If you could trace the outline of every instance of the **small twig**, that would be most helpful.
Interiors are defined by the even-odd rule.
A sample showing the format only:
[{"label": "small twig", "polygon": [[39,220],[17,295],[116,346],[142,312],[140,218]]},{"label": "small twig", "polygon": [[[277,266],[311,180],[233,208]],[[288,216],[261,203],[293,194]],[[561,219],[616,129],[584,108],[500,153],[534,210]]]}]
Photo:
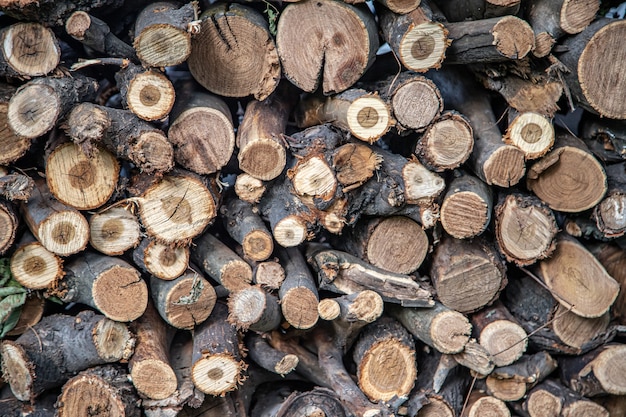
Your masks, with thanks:
[{"label": "small twig", "polygon": [[70,67],[70,71],[76,71],[90,66],[99,65],[115,65],[121,68],[126,68],[130,64],[130,60],[126,58],[100,58],[94,59],[82,60],[74,64]]},{"label": "small twig", "polygon": [[466,408],[469,401],[470,396],[476,381],[477,381],[477,376],[474,376],[464,402],[460,415],[462,416],[464,413]]}]

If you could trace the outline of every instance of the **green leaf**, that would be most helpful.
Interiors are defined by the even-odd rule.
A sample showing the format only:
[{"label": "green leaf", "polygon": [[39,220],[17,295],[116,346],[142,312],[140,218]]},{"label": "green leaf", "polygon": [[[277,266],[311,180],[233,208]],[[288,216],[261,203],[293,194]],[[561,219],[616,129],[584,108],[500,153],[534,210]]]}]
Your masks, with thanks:
[{"label": "green leaf", "polygon": [[21,306],[13,310],[9,316],[6,321],[0,324],[0,338],[3,338],[10,330],[14,329],[19,320],[20,315],[22,310]]},{"label": "green leaf", "polygon": [[25,292],[17,294],[13,294],[3,298],[0,302],[0,323],[4,323],[9,317],[13,312],[14,310],[18,309],[25,303],[27,294]]}]

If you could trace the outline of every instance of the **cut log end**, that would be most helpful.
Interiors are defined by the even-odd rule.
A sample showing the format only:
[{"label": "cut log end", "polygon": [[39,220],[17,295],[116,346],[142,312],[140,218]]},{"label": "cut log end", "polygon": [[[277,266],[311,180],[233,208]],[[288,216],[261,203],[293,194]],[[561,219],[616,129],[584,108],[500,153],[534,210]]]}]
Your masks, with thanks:
[{"label": "cut log end", "polygon": [[64,385],[58,400],[60,405],[58,412],[59,417],[84,417],[92,415],[93,410],[107,410],[107,415],[114,416],[126,416],[126,405],[121,397],[115,394],[110,384],[102,378],[96,375],[87,375],[78,376],[73,378]]},{"label": "cut log end", "polygon": [[66,21],[65,28],[67,33],[74,38],[81,41],[84,37],[92,22],[90,15],[84,11],[75,11]]},{"label": "cut log end", "polygon": [[102,253],[113,256],[120,255],[137,245],[141,239],[139,222],[135,216],[126,209],[119,207],[114,207],[104,212],[92,216],[89,221],[90,231],[90,243],[92,247]]},{"label": "cut log end", "polygon": [[144,262],[148,271],[157,278],[165,280],[171,280],[176,278],[183,274],[188,267],[189,259],[189,246],[183,246],[173,247],[169,245],[164,245],[157,242],[151,242],[145,250],[144,255]]},{"label": "cut log end", "polygon": [[61,256],[68,256],[79,252],[86,248],[89,237],[89,226],[87,221],[79,212],[69,211],[65,211],[51,214],[40,227],[36,234],[43,245],[49,251]]},{"label": "cut log end", "polygon": [[372,323],[381,316],[384,306],[382,297],[374,291],[370,290],[364,290],[359,292],[347,309],[347,317],[351,320],[358,320],[367,323]]},{"label": "cut log end", "polygon": [[331,168],[322,156],[314,156],[300,161],[299,161],[295,167],[289,172],[293,172],[292,181],[294,190],[299,196],[306,197],[319,197],[325,200],[334,195],[337,187],[337,180]]},{"label": "cut log end", "polygon": [[569,346],[580,349],[584,345],[592,340],[597,336],[606,331],[610,321],[610,316],[609,312],[597,318],[587,318],[581,317],[569,311],[566,307],[559,305],[553,319],[552,328],[554,332],[562,342]]},{"label": "cut log end", "polygon": [[416,160],[411,160],[402,168],[402,176],[404,180],[405,188],[405,195],[406,203],[411,204],[430,203],[442,193],[446,185],[444,180],[439,174],[432,172]]},{"label": "cut log end", "polygon": [[491,217],[490,212],[490,204],[478,194],[470,191],[462,191],[446,197],[441,207],[440,214],[440,218],[443,228],[452,236],[459,239],[463,239],[473,237],[482,233],[487,227]]},{"label": "cut log end", "polygon": [[257,331],[267,331],[266,327],[276,328],[280,321],[280,316],[278,309],[277,299],[268,297],[265,291],[259,287],[250,287],[233,293],[228,299],[229,314],[228,321],[240,329],[251,329]]},{"label": "cut log end", "polygon": [[133,384],[139,393],[151,399],[157,400],[161,400],[170,396],[176,391],[177,383],[176,375],[169,365],[159,360],[153,359],[147,359],[133,365],[130,375]]},{"label": "cut log end", "polygon": [[381,2],[388,8],[395,13],[400,14],[405,14],[410,12],[416,9],[420,4],[422,0],[382,0]]},{"label": "cut log end", "polygon": [[279,289],[285,278],[285,271],[278,261],[268,261],[266,262],[262,262],[258,264],[254,273],[254,282],[257,284],[269,289]]},{"label": "cut log end", "polygon": [[399,340],[393,339],[385,339],[374,345],[367,353],[359,365],[358,379],[360,388],[372,401],[387,401],[395,397],[407,396],[414,384],[417,373],[417,369],[415,365],[415,352]]},{"label": "cut log end", "polygon": [[535,159],[542,156],[549,151],[554,143],[555,137],[554,128],[549,119],[539,114],[531,112],[524,112],[517,117],[510,123],[506,134],[503,139],[505,143],[515,146],[524,152],[526,159]]},{"label": "cut log end", "polygon": [[437,172],[454,169],[458,167],[468,159],[473,149],[474,144],[473,131],[467,119],[456,113],[447,113],[441,118],[433,122],[427,129],[417,146],[416,153],[420,161]]},{"label": "cut log end", "polygon": [[521,357],[526,350],[527,346],[527,333],[517,324],[508,320],[497,320],[485,326],[480,335],[479,343],[487,348],[491,355],[496,366],[505,366],[511,364]]},{"label": "cut log end", "polygon": [[9,103],[7,118],[10,127],[17,136],[33,139],[41,136],[53,128],[61,110],[61,101],[52,87],[44,85],[29,84],[21,88],[14,94]]},{"label": "cut log end", "polygon": [[[93,285],[92,291],[94,304],[98,310],[111,319],[122,322],[128,322],[139,318],[144,312],[146,308],[148,300],[148,291],[146,283],[141,278],[135,269],[116,265],[103,273],[99,276]],[[131,304],[125,301],[130,299],[134,301]]]},{"label": "cut log end", "polygon": [[126,101],[129,109],[135,114],[143,120],[152,121],[163,119],[168,115],[174,105],[175,97],[175,93],[173,85],[165,75],[156,71],[146,71],[135,76],[129,83],[126,97]]},{"label": "cut log end", "polygon": [[510,59],[519,59],[523,58],[531,51],[534,46],[535,42],[534,32],[527,22],[514,16],[506,16],[494,25],[492,32],[494,45],[500,54]]},{"label": "cut log end", "polygon": [[103,319],[98,322],[93,331],[93,341],[98,353],[99,358],[106,362],[126,361],[131,357],[136,341],[135,336],[130,332],[125,324],[117,321],[107,319]]},{"label": "cut log end", "polygon": [[185,30],[166,24],[155,24],[143,29],[138,37],[135,38],[134,45],[137,55],[142,62],[148,66],[155,67],[163,67],[177,65],[183,62],[189,57],[191,50],[191,35]]},{"label": "cut log end", "polygon": [[406,32],[400,43],[399,53],[399,57],[404,66],[410,70],[417,72],[425,72],[432,68],[439,68],[445,56],[445,51],[449,43],[447,36],[447,32],[442,23],[428,22],[416,25]]},{"label": "cut log end", "polygon": [[246,289],[250,284],[252,280],[252,269],[244,260],[232,260],[225,265],[220,272],[220,277],[222,285],[230,291],[236,291]]},{"label": "cut log end", "polygon": [[503,401],[516,401],[522,399],[526,393],[527,387],[525,381],[516,378],[504,379],[495,378],[495,376],[489,375],[486,380],[487,391],[496,398]]},{"label": "cut log end", "polygon": [[569,405],[564,408],[564,415],[572,417],[583,417],[587,416],[602,417],[610,417],[609,411],[601,405],[590,401],[577,401]]},{"label": "cut log end", "polygon": [[606,393],[614,395],[624,395],[626,391],[626,345],[613,345],[604,349],[593,361],[592,372],[602,388]]},{"label": "cut log end", "polygon": [[333,154],[332,165],[336,172],[336,178],[344,187],[357,186],[366,182],[380,166],[382,158],[369,147],[359,144],[348,143],[337,148]]},{"label": "cut log end", "polygon": [[341,308],[339,304],[336,300],[329,298],[320,300],[318,307],[318,311],[319,317],[323,320],[333,320],[340,316]]},{"label": "cut log end", "polygon": [[286,320],[294,327],[300,329],[311,329],[317,322],[319,317],[317,308],[319,303],[318,298],[311,290],[305,287],[295,287],[287,291],[285,295],[281,297],[281,309]]},{"label": "cut log end", "polygon": [[262,180],[256,178],[249,174],[244,173],[237,176],[235,183],[235,194],[242,200],[254,204],[258,203],[265,192],[266,187]]},{"label": "cut log end", "polygon": [[574,34],[582,32],[594,19],[600,6],[600,2],[597,0],[565,0],[561,6],[560,17],[560,27],[568,34]]},{"label": "cut log end", "polygon": [[266,139],[259,139],[249,143],[249,145],[240,150],[238,156],[239,165],[242,171],[260,180],[267,181],[272,180],[282,173],[286,163],[286,149],[274,140]]},{"label": "cut log end", "polygon": [[440,94],[433,82],[425,78],[416,78],[398,87],[391,99],[394,116],[397,120],[399,124],[408,129],[421,130],[425,128],[437,117],[438,117],[443,109],[443,102]]},{"label": "cut log end", "polygon": [[430,336],[433,343],[433,347],[443,354],[453,354],[462,351],[467,344],[471,334],[472,327],[468,319],[464,315],[453,310],[446,310],[435,317],[432,321],[430,331]]},{"label": "cut log end", "polygon": [[2,44],[2,53],[8,64],[14,71],[21,75],[30,77],[35,76],[41,76],[49,73],[59,64],[61,55],[61,50],[53,31],[37,23],[17,23],[6,29]]},{"label": "cut log end", "polygon": [[551,52],[554,45],[556,41],[549,33],[545,32],[541,32],[536,34],[535,35],[535,45],[533,51],[533,55],[538,58],[541,58],[546,56]]},{"label": "cut log end", "polygon": [[467,417],[510,417],[511,414],[505,403],[501,400],[490,396],[484,396],[475,401],[468,409]]},{"label": "cut log end", "polygon": [[308,230],[305,221],[297,216],[292,215],[282,219],[277,223],[273,229],[273,236],[277,243],[284,247],[293,247],[298,245],[306,240],[308,236]]},{"label": "cut log end", "polygon": [[132,150],[128,155],[129,159],[140,167],[142,171],[148,174],[157,173],[161,173],[169,171],[173,166],[174,154],[174,150],[164,133],[155,130],[151,132],[144,132],[137,140]]},{"label": "cut log end", "polygon": [[526,402],[526,406],[528,413],[531,417],[548,416],[553,416],[555,417],[560,416],[563,406],[563,399],[549,391],[541,389],[536,389],[529,394]]},{"label": "cut log end", "polygon": [[241,375],[243,363],[235,359],[229,354],[216,354],[212,355],[206,355],[192,365],[191,375],[194,385],[201,391],[208,394],[217,396],[236,389],[241,380]]},{"label": "cut log end", "polygon": [[180,277],[174,286],[168,291],[165,303],[165,313],[168,323],[177,328],[190,330],[207,319],[211,313],[215,305],[217,298],[215,290],[208,281],[203,278],[198,277],[196,273],[189,273]]},{"label": "cut log end", "polygon": [[490,156],[483,166],[484,177],[487,183],[506,188],[510,187],[518,183],[524,175],[526,171],[524,153],[519,149],[515,147],[506,145],[499,148],[494,152]]},{"label": "cut log end", "polygon": [[370,143],[374,142],[386,133],[391,128],[392,120],[387,104],[380,98],[372,95],[367,95],[354,100],[347,111],[347,121],[350,132],[359,139]]},{"label": "cut log end", "polygon": [[33,391],[33,382],[36,377],[33,373],[32,367],[29,363],[29,360],[23,348],[14,342],[8,341],[4,341],[0,350],[2,358],[2,373],[4,380],[10,384],[11,390],[17,399],[21,401],[30,401],[34,395]]},{"label": "cut log end", "polygon": [[34,242],[20,247],[14,253],[11,258],[10,266],[13,277],[23,286],[30,289],[37,289],[54,288],[56,284],[63,274],[62,263],[61,259],[46,249],[38,242]]},{"label": "cut log end", "polygon": [[[274,369],[275,373],[281,375],[285,375],[295,370],[299,362],[298,356],[293,354],[287,354],[277,363]],[[323,415],[319,417],[324,417]]]},{"label": "cut log end", "polygon": [[263,261],[269,258],[273,251],[273,239],[272,235],[265,231],[261,230],[255,230],[245,236],[245,237],[242,243],[243,251],[246,257],[255,261]]},{"label": "cut log end", "polygon": [[419,410],[418,417],[455,417],[456,413],[445,400],[439,398],[433,397],[428,398],[429,403]]},{"label": "cut log end", "polygon": [[419,224],[406,217],[395,216],[385,219],[378,224],[372,233],[367,243],[367,259],[371,264],[389,271],[401,274],[408,274],[419,268],[426,256],[429,246],[428,237]]}]

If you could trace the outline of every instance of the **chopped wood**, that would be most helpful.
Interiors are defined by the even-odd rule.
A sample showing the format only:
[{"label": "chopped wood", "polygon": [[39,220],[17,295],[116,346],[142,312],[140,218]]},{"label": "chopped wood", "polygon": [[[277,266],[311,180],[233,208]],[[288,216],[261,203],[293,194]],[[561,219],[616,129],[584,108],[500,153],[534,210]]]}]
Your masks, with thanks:
[{"label": "chopped wood", "polygon": [[190,251],[189,246],[174,246],[163,244],[148,238],[144,238],[138,246],[133,251],[133,261],[137,267],[143,271],[163,280],[171,280],[177,278],[185,272],[189,264]]},{"label": "chopped wood", "polygon": [[626,202],[626,163],[622,163],[606,166],[605,170],[607,177],[607,192],[604,197],[594,208],[592,216],[595,220],[598,228],[607,238],[614,238],[622,236],[626,233],[626,217],[624,209]]},{"label": "chopped wood", "polygon": [[136,59],[135,51],[133,47],[121,40],[111,32],[110,28],[106,22],[84,11],[80,10],[72,13],[65,22],[65,30],[71,37],[82,43],[87,47],[108,56],[121,58]]},{"label": "chopped wood", "polygon": [[296,368],[299,362],[298,356],[293,354],[286,354],[274,349],[264,337],[255,332],[248,332],[246,335],[246,345],[248,349],[248,354],[251,360],[263,368],[269,371],[283,376],[290,373]]},{"label": "chopped wood", "polygon": [[266,332],[276,329],[282,321],[281,308],[278,297],[266,291],[258,286],[251,286],[231,293],[228,299],[228,306],[229,312],[228,321],[239,329],[250,330],[257,332]]},{"label": "chopped wood", "polygon": [[123,106],[130,110],[140,118],[147,121],[153,121],[160,120],[166,117],[172,109],[175,102],[176,95],[174,87],[171,82],[165,74],[155,69],[146,69],[138,65],[130,64],[118,71],[115,76],[117,85],[120,91]]},{"label": "chopped wood", "polygon": [[552,148],[555,138],[555,134],[554,129],[549,119],[539,114],[532,112],[527,112],[519,113],[513,111],[509,111],[509,124],[507,130],[503,139],[505,143],[513,145],[521,149],[525,154],[526,159],[535,159],[544,155]]},{"label": "chopped wood", "polygon": [[12,254],[10,263],[11,273],[16,281],[26,288],[33,289],[54,289],[65,273],[63,269],[63,262],[61,258],[48,250],[29,233],[24,233],[14,253]]},{"label": "chopped wood", "polygon": [[489,375],[493,370],[495,366],[492,356],[487,349],[480,344],[472,337],[467,343],[462,351],[453,355],[454,360],[459,364],[469,369],[478,375]]},{"label": "chopped wood", "polygon": [[273,238],[259,214],[254,209],[250,204],[237,198],[233,198],[220,207],[220,213],[223,219],[224,225],[229,235],[238,243],[242,245],[244,257],[256,261],[266,261],[271,255],[274,248]]},{"label": "chopped wood", "polygon": [[479,391],[472,391],[468,398],[467,404],[465,406],[465,410],[461,417],[478,417],[487,415],[491,417],[510,417],[511,413],[504,402],[504,401]]},{"label": "chopped wood", "polygon": [[253,279],[254,283],[271,290],[279,289],[285,278],[285,270],[276,258],[274,259],[258,263],[253,270]]},{"label": "chopped wood", "polygon": [[105,211],[93,215],[89,218],[90,236],[90,245],[95,249],[104,254],[114,256],[121,255],[128,250],[138,246],[141,240],[139,219],[128,210],[122,207],[113,207]]},{"label": "chopped wood", "polygon": [[0,56],[0,74],[5,77],[15,77],[25,79],[36,76],[46,75],[55,69],[61,60],[61,50],[58,40],[51,29],[41,24],[32,22],[20,22],[3,28],[0,32],[0,39],[2,52]]},{"label": "chopped wood", "polygon": [[479,179],[471,175],[458,173],[460,174],[449,183],[447,192],[444,197],[440,210],[440,219],[442,226],[447,233],[458,239],[465,239],[474,237],[482,234],[490,223],[493,210],[493,198],[491,189]]},{"label": "chopped wood", "polygon": [[554,380],[547,380],[542,383],[531,390],[522,405],[522,410],[530,417],[556,417],[562,415],[581,417],[587,415],[592,415],[602,417],[608,417],[609,414],[605,408],[583,397]]},{"label": "chopped wood", "polygon": [[21,158],[30,148],[32,143],[31,138],[21,136],[13,132],[9,125],[8,118],[8,110],[10,100],[15,93],[17,88],[11,85],[0,83],[0,164],[9,164]]},{"label": "chopped wood", "polygon": [[620,285],[620,290],[618,296],[613,304],[610,312],[612,318],[614,318],[622,325],[626,323],[626,303],[624,299],[626,292],[624,289],[626,282],[626,252],[617,245],[605,243],[603,244],[597,244],[591,247],[590,250],[602,265],[610,276],[614,278]]},{"label": "chopped wood", "polygon": [[545,352],[539,352],[532,355],[525,355],[515,362],[507,366],[495,368],[491,374],[486,378],[485,383],[488,393],[494,397],[504,401],[516,401],[522,399],[530,389],[542,381],[557,368],[557,361]]},{"label": "chopped wood", "polygon": [[242,173],[237,176],[234,187],[236,195],[242,200],[254,204],[258,203],[266,190],[266,184],[262,181],[246,173]]},{"label": "chopped wood", "polygon": [[473,130],[469,121],[464,116],[457,112],[453,111],[445,111],[442,115],[430,123],[418,141],[415,148],[414,153],[423,164],[429,169],[436,172],[440,172],[457,168],[468,160],[473,150],[474,144]]},{"label": "chopped wood", "polygon": [[606,344],[582,356],[570,357],[564,357],[559,360],[559,366],[561,379],[568,387],[584,396],[590,397],[609,394],[616,395],[624,395],[626,392],[626,380],[624,380],[624,375],[620,370],[626,355],[626,345],[618,344]]},{"label": "chopped wood", "polygon": [[392,11],[399,14],[402,14],[410,12],[415,9],[421,4],[421,0],[379,0],[379,2]]},{"label": "chopped wood", "polygon": [[14,204],[1,198],[0,199],[0,225],[2,225],[2,232],[0,232],[0,254],[3,254],[10,249],[14,242],[20,221],[17,208]]}]

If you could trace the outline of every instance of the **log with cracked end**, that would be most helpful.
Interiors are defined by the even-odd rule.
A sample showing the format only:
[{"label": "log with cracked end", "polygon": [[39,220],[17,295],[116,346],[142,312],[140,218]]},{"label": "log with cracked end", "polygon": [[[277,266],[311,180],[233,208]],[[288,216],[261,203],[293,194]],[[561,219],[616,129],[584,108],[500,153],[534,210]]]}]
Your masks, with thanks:
[{"label": "log with cracked end", "polygon": [[[259,11],[245,5],[224,3],[213,5],[205,10],[200,17],[199,32],[192,38],[190,55],[188,61],[189,68],[195,80],[212,93],[228,97],[244,97],[251,96],[260,101],[265,100],[276,89],[281,77],[281,66],[276,45],[265,18]],[[302,21],[297,28],[301,29]]]},{"label": "log with cracked end", "polygon": [[40,242],[38,242],[31,233],[25,232],[18,243],[16,249],[11,256],[10,267],[12,275],[16,281],[26,288],[33,289],[54,289],[64,274],[62,258],[47,250]]},{"label": "log with cracked end", "polygon": [[276,258],[270,260],[258,263],[253,269],[253,282],[271,290],[279,289],[285,278],[285,271],[284,269]]},{"label": "log with cracked end", "polygon": [[146,69],[138,65],[130,64],[118,71],[115,76],[116,82],[122,98],[122,105],[130,110],[140,118],[147,121],[154,121],[161,120],[168,116],[174,105],[176,97],[176,93],[173,85],[165,73],[153,68]]},{"label": "log with cracked end", "polygon": [[[9,383],[14,394],[20,401],[31,401],[48,389],[60,386],[77,372],[96,365],[130,359],[136,339],[125,325],[89,311],[82,311],[76,317],[58,314],[45,317],[33,327],[33,331],[26,332],[14,341],[4,340],[0,349],[2,353],[2,369],[5,380]],[[45,379],[40,377],[46,375]]]},{"label": "log with cracked end", "polygon": [[466,117],[455,111],[448,110],[444,112],[430,124],[428,125],[416,144],[414,153],[420,161],[423,164],[429,169],[436,172],[455,169],[459,167],[468,160],[473,150],[474,144],[473,130],[469,121]]},{"label": "log with cracked end", "polygon": [[31,22],[19,22],[3,28],[0,32],[0,73],[4,77],[27,79],[48,74],[56,68],[60,61],[61,51],[57,38],[51,29],[39,23]]},{"label": "log with cracked end", "polygon": [[162,280],[151,276],[150,283],[151,294],[156,309],[165,322],[176,328],[190,330],[206,320],[214,308],[217,298],[215,290],[211,284],[198,272],[189,271],[172,280]]}]

